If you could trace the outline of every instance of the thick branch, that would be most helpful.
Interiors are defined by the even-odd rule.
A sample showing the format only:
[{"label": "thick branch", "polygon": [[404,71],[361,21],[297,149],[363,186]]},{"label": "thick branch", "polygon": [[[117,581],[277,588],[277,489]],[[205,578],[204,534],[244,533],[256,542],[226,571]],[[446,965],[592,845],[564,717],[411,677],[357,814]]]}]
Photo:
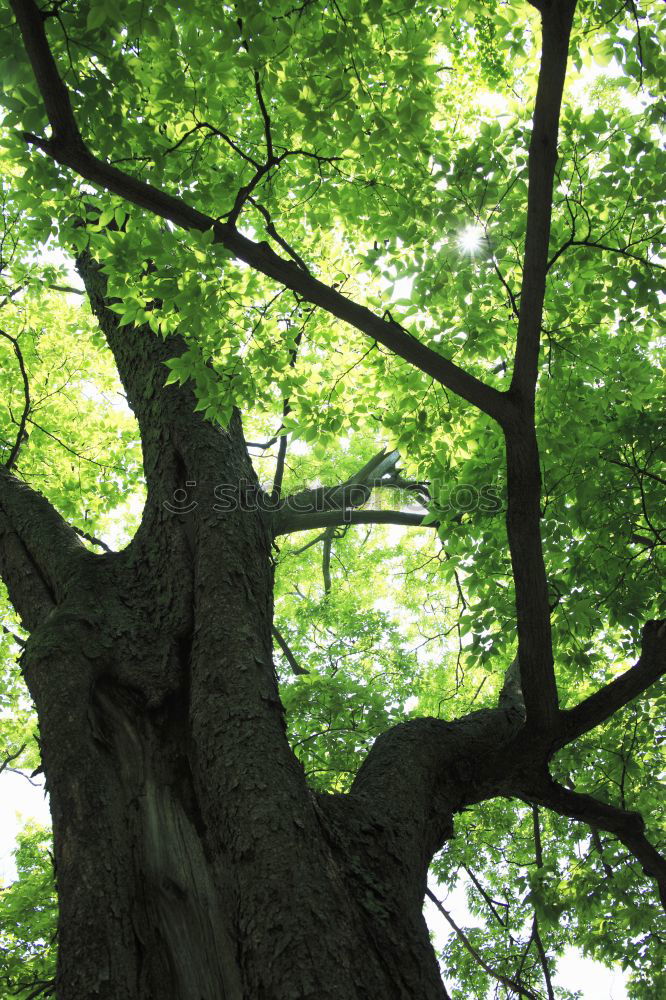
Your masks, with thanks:
[{"label": "thick branch", "polygon": [[320,487],[304,490],[286,497],[274,513],[273,530],[275,535],[321,527],[332,528],[358,524],[386,523],[410,526],[421,526],[425,515],[399,511],[363,511],[357,510],[368,501],[373,490],[385,486],[395,486],[401,483],[395,469],[400,457],[398,450],[387,453],[383,449],[359,470],[344,482],[333,487]]},{"label": "thick branch", "polygon": [[[400,511],[386,511],[358,510],[348,508],[341,510],[327,510],[306,512],[285,510],[281,511],[274,530],[276,535],[322,528],[340,527],[349,525],[370,524],[390,524],[417,527],[422,525],[425,515]],[[432,524],[427,527],[437,527]]]},{"label": "thick branch", "polygon": [[525,797],[530,801],[544,805],[563,815],[615,834],[641,864],[645,874],[655,879],[662,904],[666,912],[666,860],[645,837],[645,822],[639,813],[618,808],[588,795],[574,792],[551,780],[545,780],[530,788]]},{"label": "thick branch", "polygon": [[562,736],[557,745],[563,746],[597,726],[601,724],[642,693],[666,673],[666,620],[647,622],[642,631],[642,648],[640,657],[634,666],[573,708],[561,713]]},{"label": "thick branch", "polygon": [[432,856],[453,833],[452,820],[454,813],[502,792],[507,763],[500,750],[510,744],[523,729],[524,717],[513,703],[496,709],[482,709],[450,722],[433,718],[418,718],[394,726],[379,736],[357,772],[350,793],[352,797],[357,795],[392,828],[399,831],[403,842],[429,863]]},{"label": "thick branch", "polygon": [[324,592],[326,596],[330,593],[332,586],[330,567],[332,544],[333,535],[335,529],[328,529],[325,534],[322,550],[322,573],[324,585]]},{"label": "thick branch", "polygon": [[560,111],[568,54],[569,38],[576,0],[552,0],[539,5],[542,24],[542,52],[529,155],[528,204],[522,286],[513,377],[509,392],[519,406],[521,417],[513,425],[505,427],[508,484],[507,529],[515,586],[521,680],[528,722],[545,733],[556,725],[558,701],[553,659],[548,588],[542,548],[540,524],[541,476],[534,417],[534,408],[549,246],[553,185]]},{"label": "thick branch", "polygon": [[539,456],[536,434],[532,422],[526,419],[523,427],[506,434],[507,488],[508,498],[506,524],[514,578],[521,685],[529,723],[544,733],[555,728],[558,709],[558,698],[554,668],[550,619],[550,601],[541,538],[541,510],[540,506],[541,484]]},{"label": "thick branch", "polygon": [[73,114],[68,94],[60,77],[46,38],[43,19],[33,0],[11,0],[53,132],[52,140],[27,133],[26,139],[58,162],[71,168],[83,178],[114,193],[185,230],[203,231],[212,230],[214,240],[254,269],[275,280],[381,344],[501,423],[510,415],[513,407],[504,394],[487,385],[421,343],[393,321],[382,318],[306,273],[294,263],[283,259],[264,243],[256,243],[241,234],[232,226],[221,223],[188,205],[183,201],[121,171],[91,154],[82,142]]},{"label": "thick branch", "polygon": [[31,406],[30,386],[22,352],[18,340],[0,328],[0,335],[12,344],[19,366],[23,383],[24,403],[14,444],[7,460],[4,464],[7,470],[11,470],[16,462],[25,436],[27,420],[30,412]]},{"label": "thick branch", "polygon": [[561,103],[567,64],[569,40],[576,0],[553,0],[540,5],[542,25],[542,54],[529,154],[528,203],[522,286],[514,370],[510,391],[532,412],[537,377],[543,302],[545,293],[552,204],[553,181],[557,156],[557,141]]},{"label": "thick branch", "polygon": [[[191,491],[199,482],[205,466],[209,479],[220,472],[219,457],[226,444],[225,432],[206,421],[195,410],[196,400],[190,385],[166,385],[168,370],[165,364],[168,360],[181,355],[188,347],[178,334],[164,338],[157,336],[147,324],[128,330],[120,326],[120,316],[109,308],[112,302],[107,296],[107,280],[98,263],[86,252],[77,257],[77,268],[84,282],[92,310],[111,350],[129,403],[139,423],[150,503],[169,504],[176,490]],[[196,448],[202,460],[197,469],[184,457]],[[171,505],[175,511],[186,505],[177,503]]]},{"label": "thick branch", "polygon": [[64,521],[48,500],[0,466],[0,574],[6,585],[12,602],[28,630],[34,629],[53,608],[61,596],[79,559],[88,555],[72,528]]}]

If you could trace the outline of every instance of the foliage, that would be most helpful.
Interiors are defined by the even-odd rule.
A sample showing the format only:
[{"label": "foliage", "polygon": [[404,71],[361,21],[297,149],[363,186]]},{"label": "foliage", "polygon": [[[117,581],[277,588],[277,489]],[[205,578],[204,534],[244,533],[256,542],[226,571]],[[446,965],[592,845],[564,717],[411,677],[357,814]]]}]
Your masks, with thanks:
[{"label": "foliage", "polygon": [[[135,323],[186,336],[189,351],[170,363],[171,381],[192,381],[205,418],[224,425],[237,404],[251,442],[290,435],[284,491],[346,480],[381,447],[399,449],[402,476],[429,484],[429,526],[417,530],[377,526],[287,537],[277,550],[276,622],[305,675],[294,677],[286,660],[276,652],[292,745],[318,790],[344,791],[371,741],[391,724],[415,714],[451,718],[494,704],[515,649],[514,594],[504,521],[506,494],[501,437],[492,421],[394,355],[240,263],[204,234],[184,233],[73,176],[44,155],[27,155],[22,132],[43,130],[41,101],[9,10],[0,11],[5,225],[1,256],[0,446],[8,457],[26,407],[19,475],[42,490],[76,528],[119,548],[135,530],[144,491],[138,433],[120,392],[111,357],[79,296],[59,289],[79,282],[67,261],[86,246],[102,261],[128,337]],[[488,0],[444,5],[418,0],[406,8],[379,3],[252,2],[241,6],[94,0],[54,4],[50,41],[75,98],[76,120],[96,153],[175,195],[302,260],[325,282],[402,323],[417,338],[500,390],[506,388],[516,334],[526,210],[529,120],[536,85],[538,12]],[[657,320],[663,293],[663,97],[662,12],[589,0],[578,11],[561,127],[537,406],[543,482],[542,520],[560,698],[566,706],[591,693],[635,660],[642,623],[656,616],[664,567],[663,493],[666,427],[656,391],[664,358]],[[498,798],[458,817],[456,837],[432,868],[442,887],[466,881],[470,913],[484,923],[467,934],[494,969],[530,990],[545,991],[535,925],[551,966],[569,943],[630,971],[630,996],[641,1000],[661,993],[666,927],[651,886],[616,839],[542,811],[538,863],[532,811]],[[554,766],[561,781],[642,813],[655,846],[665,843],[658,807],[663,693],[656,691],[559,754]],[[19,961],[37,978],[48,978],[54,904],[42,831],[27,830],[18,844],[19,878],[0,901],[10,927],[2,974],[14,984]],[[0,634],[3,753],[26,748],[13,766],[33,767],[37,757],[11,639]],[[445,975],[458,981],[459,996],[485,996],[495,982],[454,933],[441,956]],[[254,449],[258,475],[270,487],[278,445]],[[322,578],[322,546],[331,544],[331,591]],[[3,593],[3,622],[18,629]],[[470,229],[477,245],[471,253],[460,236]]]},{"label": "foliage", "polygon": [[55,970],[54,934],[57,906],[50,851],[51,841],[50,831],[30,822],[19,834],[14,855],[18,877],[13,883],[0,889],[0,986],[3,996],[12,996],[22,1000],[39,995],[50,996]]}]

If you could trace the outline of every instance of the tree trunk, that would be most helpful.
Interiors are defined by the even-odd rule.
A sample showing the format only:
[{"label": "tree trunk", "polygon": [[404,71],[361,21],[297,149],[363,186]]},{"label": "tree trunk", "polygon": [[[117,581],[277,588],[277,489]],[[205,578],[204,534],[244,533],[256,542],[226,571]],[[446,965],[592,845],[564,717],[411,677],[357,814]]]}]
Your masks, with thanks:
[{"label": "tree trunk", "polygon": [[[270,519],[242,499],[259,492],[237,412],[225,431],[196,415],[189,387],[167,386],[165,360],[186,349],[181,338],[159,339],[148,328],[127,332],[107,305],[105,280],[92,258],[82,255],[78,266],[141,429],[148,497],[139,532],[124,552],[95,555],[68,541],[67,526],[50,511],[63,543],[40,565],[49,540],[27,536],[24,571],[45,577],[45,608],[36,614],[25,591],[15,589],[15,602],[32,631],[23,658],[23,670],[38,713],[43,761],[51,801],[59,903],[58,997],[62,1000],[105,998],[116,1000],[274,1000],[445,996],[422,912],[427,867],[435,847],[411,824],[402,824],[360,785],[356,796],[315,796],[289,745],[272,657],[272,536]],[[33,523],[32,508],[47,501],[5,476],[14,507],[6,506],[9,525]],[[0,536],[6,576],[12,576],[9,544]]]},{"label": "tree trunk", "polygon": [[[172,580],[180,577],[194,602],[189,623],[178,594],[165,592],[159,579],[147,579],[131,548],[126,554],[96,557],[71,585],[67,599],[32,633],[23,667],[38,710],[44,763],[53,812],[56,870],[60,904],[58,996],[62,1000],[96,998],[219,1000],[223,998],[302,998],[439,997],[445,996],[421,911],[428,857],[421,858],[420,871],[409,871],[410,850],[355,798],[313,796],[287,742],[270,650],[271,556],[262,531],[247,513],[219,526],[221,536],[235,535],[234,546],[205,554],[193,589],[185,553],[172,561]],[[395,878],[394,857],[405,855],[405,879]]]}]

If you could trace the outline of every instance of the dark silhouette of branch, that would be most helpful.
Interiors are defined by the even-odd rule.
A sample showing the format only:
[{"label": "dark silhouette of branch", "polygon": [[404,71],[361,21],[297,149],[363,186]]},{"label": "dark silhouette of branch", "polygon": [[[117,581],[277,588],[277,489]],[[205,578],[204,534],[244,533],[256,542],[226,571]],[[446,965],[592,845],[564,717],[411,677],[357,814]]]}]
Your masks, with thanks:
[{"label": "dark silhouette of branch", "polygon": [[488,906],[496,920],[503,928],[507,929],[508,917],[508,913],[503,916],[498,910],[496,906],[500,906],[508,910],[509,904],[492,898],[483,886],[473,870],[463,864],[464,870]]},{"label": "dark silhouette of branch", "polygon": [[592,841],[600,859],[605,874],[607,878],[614,878],[614,872],[611,866],[606,860],[604,855],[603,846],[599,832],[599,831],[595,826],[591,825],[590,828]]},{"label": "dark silhouette of branch", "polygon": [[665,486],[666,486],[666,479],[650,471],[620,460],[614,459],[606,459],[610,463],[630,471],[639,476],[645,476]]},{"label": "dark silhouette of branch", "polygon": [[104,541],[86,532],[75,525],[71,526],[77,534],[91,543],[102,548],[108,553],[112,553],[113,551]]},{"label": "dark silhouette of branch", "polygon": [[556,725],[558,704],[550,621],[550,600],[541,539],[541,484],[540,463],[535,426],[534,406],[539,358],[560,113],[568,57],[569,39],[576,0],[552,0],[541,5],[542,37],[541,63],[533,117],[528,170],[528,201],[525,244],[515,357],[509,396],[515,400],[519,416],[515,423],[507,422],[505,427],[507,470],[507,530],[515,587],[519,657],[522,689],[526,707],[528,723],[544,734]]},{"label": "dark silhouette of branch", "polygon": [[18,425],[18,429],[15,442],[8,458],[4,464],[6,469],[11,470],[16,463],[22,445],[27,436],[26,431],[26,425],[31,407],[30,386],[22,352],[18,340],[0,328],[0,335],[11,343],[17,358],[23,382],[24,398],[24,405]]},{"label": "dark silhouette of branch", "polygon": [[21,647],[27,646],[25,640],[18,636],[13,631],[3,624],[2,628],[3,632],[9,636],[12,640]]},{"label": "dark silhouette of branch", "polygon": [[642,631],[642,645],[641,654],[634,666],[574,707],[560,714],[560,733],[555,746],[561,747],[601,724],[666,674],[666,620],[647,622]]},{"label": "dark silhouette of branch", "polygon": [[[555,1000],[552,984],[551,974],[545,949],[540,935],[538,917],[535,909],[533,916],[532,937],[536,946],[549,1000]],[[533,804],[532,809],[535,852],[535,859],[538,870],[543,868],[543,855],[539,811],[539,807]]]},{"label": "dark silhouette of branch", "polygon": [[305,675],[310,674],[308,670],[300,666],[284,637],[275,625],[272,625],[272,632],[273,636],[283,653],[292,670],[295,675]]},{"label": "dark silhouette of branch", "polygon": [[257,169],[261,168],[259,162],[243,151],[238,144],[225,133],[218,128],[207,122],[203,122],[197,121],[195,125],[186,131],[176,143],[164,151],[164,156],[174,152],[179,148],[194,134],[200,131],[205,130],[210,134],[220,138],[227,143],[234,152]]},{"label": "dark silhouette of branch", "polygon": [[260,213],[265,220],[266,228],[266,232],[276,241],[295,262],[300,267],[309,274],[310,270],[302,258],[297,252],[277,231],[270,215],[267,209],[253,198],[249,197],[250,202]]},{"label": "dark silhouette of branch", "polygon": [[49,289],[61,292],[82,296],[86,295],[85,289],[83,289],[68,285],[52,284],[47,286]]},{"label": "dark silhouette of branch", "polygon": [[81,461],[84,461],[103,469],[111,469],[117,471],[123,471],[120,467],[106,464],[87,457],[78,452],[70,446],[59,437],[34,420],[31,416],[27,421],[29,423],[42,433],[49,437],[69,453]]},{"label": "dark silhouette of branch", "polygon": [[237,231],[234,226],[220,222],[190,206],[186,202],[126,173],[94,156],[85,145],[75,120],[68,92],[60,76],[46,38],[44,21],[34,0],[10,0],[17,20],[52,130],[52,139],[25,132],[26,141],[89,181],[188,231],[211,232],[214,241],[251,267],[295,292],[384,346],[502,424],[509,420],[513,412],[513,405],[506,395],[488,385],[422,343],[391,320],[381,317],[306,273],[292,261],[284,260],[265,243],[257,243]]},{"label": "dark silhouette of branch", "polygon": [[556,162],[560,111],[568,58],[569,40],[576,0],[553,0],[538,7],[542,14],[542,53],[529,153],[528,179],[528,203],[521,297],[512,390],[532,409],[537,376],[541,319],[545,290],[552,205],[553,184]]},{"label": "dark silhouette of branch", "polygon": [[19,749],[12,754],[8,754],[0,765],[0,775],[5,769],[13,770],[8,766],[15,760],[16,760],[25,749],[27,744],[23,743],[19,748]]},{"label": "dark silhouette of branch", "polygon": [[[286,431],[279,439],[278,453],[272,491],[273,497],[279,498],[281,493],[288,442],[288,437]],[[301,326],[294,340],[294,345],[289,352],[289,368],[293,370],[296,364],[299,349],[307,321],[313,313],[311,312]],[[282,429],[284,429],[286,419],[291,412],[290,400],[287,396],[283,402]]]},{"label": "dark silhouette of branch", "polygon": [[549,270],[564,252],[570,248],[584,247],[596,249],[619,255],[639,263],[643,266],[666,270],[666,266],[654,260],[649,259],[630,252],[629,247],[619,247],[613,246],[597,241],[587,239],[583,240],[572,239],[568,239],[562,245],[553,255],[549,261],[546,269]]},{"label": "dark silhouette of branch", "polygon": [[324,592],[326,596],[330,593],[332,585],[330,567],[332,542],[335,529],[331,528],[326,531],[324,538],[324,543],[322,549],[322,572],[324,584]]}]

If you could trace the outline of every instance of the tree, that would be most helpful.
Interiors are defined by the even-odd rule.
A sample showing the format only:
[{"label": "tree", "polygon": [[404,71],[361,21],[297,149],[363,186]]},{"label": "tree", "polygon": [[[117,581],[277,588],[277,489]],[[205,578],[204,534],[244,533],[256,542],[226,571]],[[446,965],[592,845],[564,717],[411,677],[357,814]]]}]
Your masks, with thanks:
[{"label": "tree", "polygon": [[[464,931],[432,893],[458,933],[443,959],[458,996],[485,995],[490,981],[507,995],[554,997],[553,959],[571,939],[632,967],[636,997],[658,989],[666,884],[655,783],[666,626],[657,608],[664,539],[657,500],[664,483],[664,421],[657,403],[661,176],[658,30],[664,15],[597,0],[542,0],[516,12],[490,0],[463,4],[299,3],[78,3],[11,0],[2,17],[5,158],[2,334],[7,356],[4,469],[0,470],[0,568],[17,621],[21,671],[38,715],[40,755],[51,800],[58,907],[58,998],[439,998],[448,996],[422,914],[429,865],[446,885],[463,869],[488,926]],[[100,537],[143,476],[148,492],[136,532],[126,507],[127,544],[114,551]],[[45,244],[74,255],[90,311],[71,303],[59,259],[41,264],[34,251]],[[142,452],[121,407],[96,417],[114,367],[136,419]],[[403,525],[400,542],[387,529],[360,536],[355,525]],[[613,59],[620,75],[594,78],[590,66]],[[429,655],[437,631],[459,639]],[[21,715],[9,756],[31,724]],[[400,593],[390,563],[411,577]],[[419,655],[407,648],[416,634],[427,646]]]}]

